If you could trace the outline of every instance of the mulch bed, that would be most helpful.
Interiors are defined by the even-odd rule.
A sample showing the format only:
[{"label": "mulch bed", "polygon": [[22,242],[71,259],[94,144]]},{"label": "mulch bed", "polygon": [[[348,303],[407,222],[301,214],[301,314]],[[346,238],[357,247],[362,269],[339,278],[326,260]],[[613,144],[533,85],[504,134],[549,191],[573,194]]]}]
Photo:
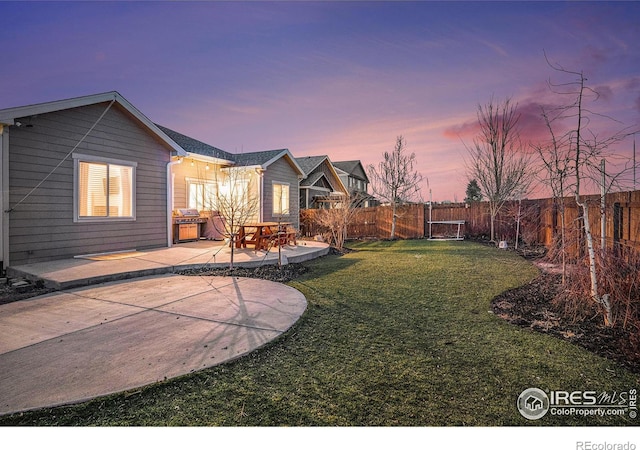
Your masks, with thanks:
[{"label": "mulch bed", "polygon": [[491,306],[495,314],[513,324],[551,335],[580,346],[594,353],[614,361],[635,373],[640,373],[640,353],[630,347],[629,332],[618,327],[606,328],[600,316],[579,320],[572,320],[563,314],[562,307],[552,302],[562,288],[561,276],[553,273],[544,273],[528,284],[505,292],[493,299]]},{"label": "mulch bed", "polygon": [[0,284],[0,305],[17,301],[52,292],[55,290],[43,287],[42,283],[30,284],[24,287],[15,288],[8,284]]},{"label": "mulch bed", "polygon": [[208,268],[186,270],[177,272],[180,275],[195,276],[227,276],[257,278],[271,281],[283,283],[290,281],[307,272],[309,269],[301,264],[288,264],[281,267],[274,265],[267,265],[255,268],[250,268],[236,267],[233,269],[226,268],[206,269]]}]

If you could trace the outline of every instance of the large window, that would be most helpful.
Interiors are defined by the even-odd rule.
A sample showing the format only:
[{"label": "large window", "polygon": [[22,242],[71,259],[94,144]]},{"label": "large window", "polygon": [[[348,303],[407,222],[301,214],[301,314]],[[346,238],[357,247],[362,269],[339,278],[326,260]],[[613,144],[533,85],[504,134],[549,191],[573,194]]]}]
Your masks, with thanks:
[{"label": "large window", "polygon": [[290,214],[289,201],[289,184],[273,182],[273,215],[282,216]]},{"label": "large window", "polygon": [[76,212],[75,216],[77,221],[114,220],[135,220],[135,163],[110,160],[103,160],[93,157],[84,157],[80,155],[74,155],[76,172],[75,181]]},{"label": "large window", "polygon": [[187,179],[188,193],[188,208],[196,209],[199,211],[217,211],[216,202],[217,191],[215,182],[201,180]]}]

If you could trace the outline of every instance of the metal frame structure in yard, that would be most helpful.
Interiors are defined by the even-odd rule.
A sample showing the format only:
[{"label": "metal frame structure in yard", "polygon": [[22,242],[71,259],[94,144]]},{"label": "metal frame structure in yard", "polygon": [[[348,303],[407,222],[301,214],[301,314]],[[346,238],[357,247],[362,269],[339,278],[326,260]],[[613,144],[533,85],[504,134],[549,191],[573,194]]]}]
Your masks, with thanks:
[{"label": "metal frame structure in yard", "polygon": [[[429,227],[429,233],[428,240],[464,240],[464,235],[461,235],[461,226],[467,222],[463,220],[446,220],[444,221],[428,221]],[[457,232],[455,236],[433,236],[432,231],[432,224],[451,225],[457,225]]]}]

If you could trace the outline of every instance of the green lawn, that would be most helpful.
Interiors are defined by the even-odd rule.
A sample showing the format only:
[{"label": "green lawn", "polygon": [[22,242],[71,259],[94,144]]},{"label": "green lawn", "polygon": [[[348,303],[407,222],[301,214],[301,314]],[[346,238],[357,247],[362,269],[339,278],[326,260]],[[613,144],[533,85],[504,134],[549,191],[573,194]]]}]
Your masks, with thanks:
[{"label": "green lawn", "polygon": [[638,422],[614,417],[594,418],[546,416],[535,422],[522,418],[515,407],[518,395],[525,389],[620,391],[638,386],[637,377],[611,362],[563,341],[505,323],[489,312],[491,298],[503,291],[525,283],[537,275],[537,270],[529,263],[511,253],[466,242],[395,241],[353,244],[357,251],[341,257],[332,256],[308,263],[309,273],[289,284],[303,292],[309,302],[308,310],[298,323],[280,339],[240,360],[133,392],[103,398],[79,405],[0,418],[0,425],[97,425],[322,426],[537,425],[623,425]]}]

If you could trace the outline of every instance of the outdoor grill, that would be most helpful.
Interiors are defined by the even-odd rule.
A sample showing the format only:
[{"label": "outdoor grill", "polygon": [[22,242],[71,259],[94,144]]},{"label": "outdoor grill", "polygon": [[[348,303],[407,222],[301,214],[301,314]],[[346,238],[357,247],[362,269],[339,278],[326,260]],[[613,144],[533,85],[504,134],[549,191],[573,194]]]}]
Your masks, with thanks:
[{"label": "outdoor grill", "polygon": [[207,218],[201,216],[197,209],[182,208],[184,209],[176,209],[173,214],[173,224],[198,223],[202,223],[206,222]]},{"label": "outdoor grill", "polygon": [[206,216],[201,216],[197,209],[182,208],[174,210],[173,215],[173,239],[174,243],[195,240],[199,240],[201,235],[200,224],[206,223],[208,219]]}]

